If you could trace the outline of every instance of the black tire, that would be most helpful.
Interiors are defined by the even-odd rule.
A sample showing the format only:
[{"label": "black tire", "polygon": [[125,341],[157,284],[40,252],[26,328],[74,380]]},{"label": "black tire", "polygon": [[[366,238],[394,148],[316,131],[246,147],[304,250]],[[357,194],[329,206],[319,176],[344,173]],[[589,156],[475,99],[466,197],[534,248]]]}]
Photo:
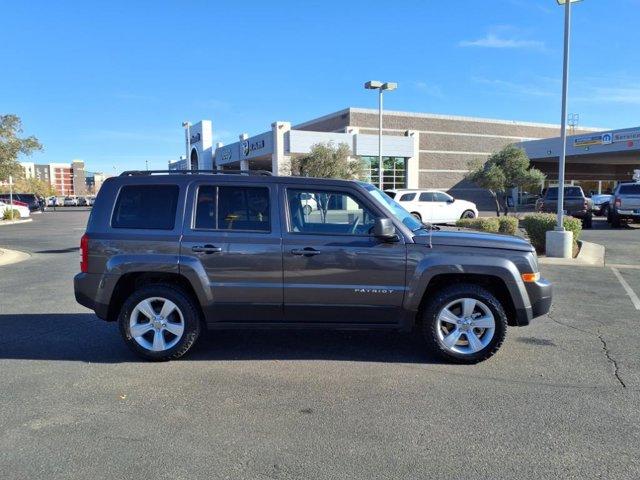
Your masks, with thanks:
[{"label": "black tire", "polygon": [[467,210],[463,212],[460,218],[463,219],[471,219],[475,218],[475,213],[471,210]]},{"label": "black tire", "polygon": [[[507,323],[507,317],[501,302],[490,292],[481,286],[474,284],[464,283],[445,287],[434,294],[424,309],[421,317],[422,325],[422,332],[429,349],[446,361],[468,364],[473,364],[484,360],[495,354],[503,342],[506,335]],[[494,318],[495,326],[493,337],[485,347],[474,353],[459,353],[448,349],[441,343],[438,333],[438,316],[442,309],[454,300],[462,298],[472,298],[478,300],[489,308]]]},{"label": "black tire", "polygon": [[[149,284],[134,291],[127,299],[122,306],[118,320],[121,334],[129,348],[135,353],[146,360],[159,361],[165,361],[180,358],[194,345],[201,332],[201,320],[199,311],[193,299],[182,288],[169,284]],[[146,298],[160,297],[168,299],[176,305],[181,312],[184,323],[184,331],[179,341],[173,347],[158,352],[147,349],[142,346],[132,337],[129,326],[129,319],[135,307]]]},{"label": "black tire", "polygon": [[601,216],[603,216],[607,218],[608,220],[610,213],[610,209],[609,205],[605,205],[604,207],[603,205],[601,212]]},{"label": "black tire", "polygon": [[592,224],[593,218],[591,214],[588,214],[582,221],[582,225],[583,229],[590,229],[592,228]]},{"label": "black tire", "polygon": [[305,205],[303,208],[303,214],[307,216],[311,214],[313,209],[312,208],[310,205]]},{"label": "black tire", "polygon": [[419,221],[422,221],[422,219],[421,215],[417,212],[411,212],[411,215]]}]

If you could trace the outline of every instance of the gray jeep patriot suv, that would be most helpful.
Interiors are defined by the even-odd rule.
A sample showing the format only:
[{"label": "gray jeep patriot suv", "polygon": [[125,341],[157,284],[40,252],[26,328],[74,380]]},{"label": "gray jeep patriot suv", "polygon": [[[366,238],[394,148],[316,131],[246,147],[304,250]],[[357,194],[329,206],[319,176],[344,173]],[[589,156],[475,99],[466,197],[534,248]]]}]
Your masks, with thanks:
[{"label": "gray jeep patriot suv", "polygon": [[105,181],[95,201],[81,245],[81,272],[74,278],[75,298],[102,319],[117,322],[124,340],[134,352],[149,360],[177,359],[194,345],[203,328],[308,328],[412,330],[414,326],[421,330],[430,349],[447,360],[473,364],[496,353],[504,339],[507,325],[522,326],[548,312],[551,302],[551,285],[539,276],[536,254],[530,243],[518,237],[460,231],[432,230],[373,185],[354,181],[261,175],[212,172],[128,172]]}]

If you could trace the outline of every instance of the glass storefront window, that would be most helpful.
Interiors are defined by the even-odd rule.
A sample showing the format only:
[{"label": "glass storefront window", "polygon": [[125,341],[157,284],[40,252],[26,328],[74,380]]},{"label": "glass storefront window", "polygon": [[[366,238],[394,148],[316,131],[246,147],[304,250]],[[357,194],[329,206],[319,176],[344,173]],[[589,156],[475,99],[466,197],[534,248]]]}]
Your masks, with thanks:
[{"label": "glass storefront window", "polygon": [[[397,189],[406,187],[406,159],[403,157],[383,157],[383,185],[384,189]],[[379,187],[380,172],[379,167],[379,161],[378,157],[368,156],[361,157],[365,164],[364,178],[362,180]]]}]

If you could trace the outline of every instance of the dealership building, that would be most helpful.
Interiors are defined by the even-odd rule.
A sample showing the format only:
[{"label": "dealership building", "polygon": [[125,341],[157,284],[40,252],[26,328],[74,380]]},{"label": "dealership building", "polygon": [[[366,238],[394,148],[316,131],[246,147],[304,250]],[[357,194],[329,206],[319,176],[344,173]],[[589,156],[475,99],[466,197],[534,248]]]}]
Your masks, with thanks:
[{"label": "dealership building", "polygon": [[[559,136],[559,125],[469,117],[393,111],[385,111],[383,121],[382,155],[384,188],[435,188],[447,191],[455,196],[490,206],[492,201],[488,192],[464,180],[471,161],[483,160],[506,145]],[[378,110],[352,107],[295,125],[284,121],[273,122],[269,130],[253,136],[241,133],[237,142],[225,145],[220,143],[213,145],[212,121],[204,120],[190,127],[189,134],[189,159],[170,163],[169,169],[213,169],[264,169],[283,176],[290,173],[291,158],[309,153],[313,144],[330,142],[348,144],[353,156],[358,156],[365,162],[368,181],[378,185]],[[581,128],[575,131],[582,136],[594,133],[599,129]]]}]

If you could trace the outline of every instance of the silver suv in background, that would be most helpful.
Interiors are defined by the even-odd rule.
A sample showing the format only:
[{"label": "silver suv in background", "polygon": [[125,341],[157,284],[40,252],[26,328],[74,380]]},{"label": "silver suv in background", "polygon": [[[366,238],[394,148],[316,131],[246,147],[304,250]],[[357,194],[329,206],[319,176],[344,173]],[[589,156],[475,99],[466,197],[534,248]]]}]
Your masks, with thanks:
[{"label": "silver suv in background", "polygon": [[619,228],[623,221],[633,220],[640,221],[640,182],[632,183],[620,183],[615,189],[613,193],[613,199],[608,220],[612,227]]}]

